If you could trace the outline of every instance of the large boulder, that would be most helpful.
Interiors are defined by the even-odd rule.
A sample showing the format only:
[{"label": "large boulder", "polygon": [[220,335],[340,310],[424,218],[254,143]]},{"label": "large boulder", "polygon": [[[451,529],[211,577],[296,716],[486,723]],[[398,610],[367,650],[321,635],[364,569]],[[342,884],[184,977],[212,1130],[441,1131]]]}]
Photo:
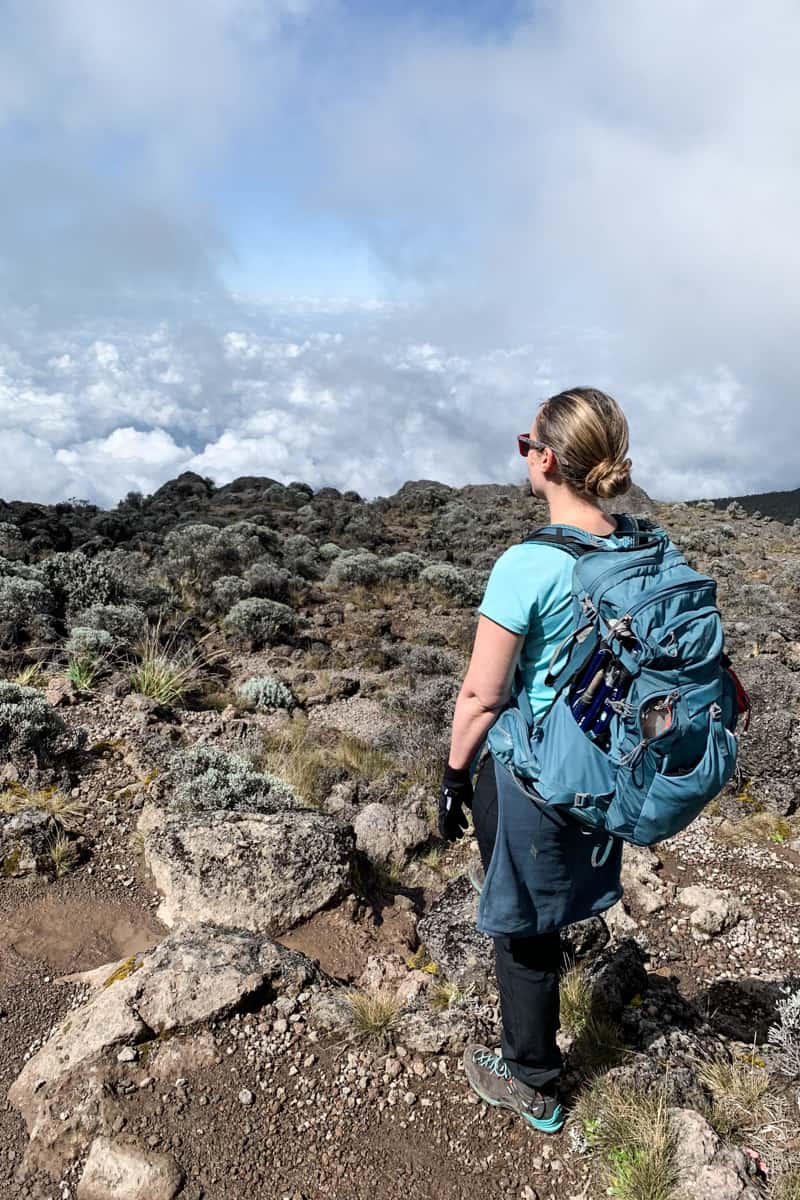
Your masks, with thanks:
[{"label": "large boulder", "polygon": [[320,975],[308,958],[242,929],[200,924],[175,931],[156,948],[109,967],[107,976],[90,999],[61,1022],[41,1049],[28,1061],[8,1092],[9,1100],[24,1116],[30,1136],[29,1161],[55,1173],[81,1153],[91,1137],[109,1132],[113,1118],[113,1090],[104,1085],[120,1048],[160,1039],[175,1032],[187,1031],[237,1010],[243,1004],[256,998],[265,1002],[280,994],[295,995]]},{"label": "large boulder", "polygon": [[145,839],[145,860],[163,897],[157,916],[170,927],[197,921],[208,921],[231,924],[256,932],[281,934],[343,896],[350,886],[353,851],[353,832],[327,815],[306,810],[289,810],[275,813],[227,811],[170,815],[160,824],[149,823]]},{"label": "large boulder", "polygon": [[795,810],[800,802],[800,725],[797,720],[800,709],[800,674],[781,663],[775,655],[760,654],[742,660],[738,666],[752,703],[754,715],[746,737],[741,739],[739,763],[743,777],[749,781],[748,790],[754,802],[782,817]]},{"label": "large boulder", "polygon": [[626,909],[630,903],[644,914],[651,915],[665,908],[670,898],[670,890],[658,875],[658,869],[661,865],[658,855],[651,849],[630,844],[624,844],[621,875],[624,891],[624,904]]},{"label": "large boulder", "polygon": [[357,815],[353,824],[357,848],[373,862],[380,865],[395,863],[402,865],[409,853],[425,843],[430,838],[430,830],[426,822],[412,811],[392,807],[382,803],[372,803],[365,806]]}]

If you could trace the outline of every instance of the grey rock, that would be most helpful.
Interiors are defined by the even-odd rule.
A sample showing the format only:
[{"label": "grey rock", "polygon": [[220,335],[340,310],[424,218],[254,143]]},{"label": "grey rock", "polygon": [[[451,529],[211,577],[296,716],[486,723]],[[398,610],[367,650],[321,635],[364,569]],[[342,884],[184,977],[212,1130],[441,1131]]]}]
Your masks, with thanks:
[{"label": "grey rock", "polygon": [[432,902],[428,912],[418,921],[418,935],[430,957],[445,977],[462,988],[472,987],[483,992],[494,982],[493,963],[493,945],[491,939],[478,931],[475,925],[479,896],[466,877],[460,877],[450,882]]},{"label": "grey rock", "polygon": [[61,824],[50,814],[39,808],[29,807],[12,814],[0,812],[0,877],[16,877],[45,872],[49,846],[62,828]]},{"label": "grey rock", "polygon": [[699,939],[706,940],[725,931],[739,922],[747,913],[746,908],[734,897],[723,893],[713,888],[700,885],[693,885],[678,891],[677,898],[680,904],[690,909],[690,925]]},{"label": "grey rock", "polygon": [[612,949],[606,950],[589,962],[586,968],[587,983],[594,1001],[612,1017],[620,1015],[625,1007],[635,996],[644,994],[648,987],[647,973],[644,967],[645,955],[640,946],[632,939],[626,939]]},{"label": "grey rock", "polygon": [[[104,1079],[115,1063],[105,1052],[120,1047],[153,1040],[157,1035],[185,1030],[230,1013],[250,998],[297,993],[320,976],[306,957],[244,930],[210,925],[198,925],[179,929],[152,950],[126,961],[126,970],[60,1023],[44,1046],[28,1061],[8,1092],[10,1102],[23,1114],[31,1139],[30,1156],[47,1169],[57,1169],[79,1153],[90,1137],[105,1131],[106,1109],[102,1098]],[[58,1115],[63,1109],[77,1114],[74,1120],[62,1122]]]},{"label": "grey rock", "polygon": [[678,1108],[670,1108],[669,1116],[676,1142],[675,1160],[679,1171],[682,1177],[686,1171],[711,1162],[720,1146],[720,1139],[711,1126],[700,1113],[692,1109]]},{"label": "grey rock", "polygon": [[430,838],[430,829],[423,819],[411,811],[391,807],[386,804],[376,802],[366,805],[358,814],[353,823],[357,847],[374,863],[385,865],[392,863],[402,864],[410,852],[424,844]]},{"label": "grey rock", "polygon": [[624,900],[626,907],[631,903],[644,914],[650,915],[665,908],[669,900],[669,890],[657,874],[661,863],[656,853],[648,848],[627,844],[624,846],[621,875],[625,895]]},{"label": "grey rock", "polygon": [[301,809],[268,814],[231,811],[169,816],[145,835],[145,859],[163,899],[157,915],[169,927],[198,921],[209,921],[236,925],[254,932],[281,933],[343,896],[350,886],[353,849],[353,833],[326,815]]},{"label": "grey rock", "polygon": [[153,1152],[133,1143],[124,1143],[101,1136],[93,1141],[86,1164],[77,1189],[78,1200],[171,1200],[178,1195],[184,1181],[183,1171],[171,1155]]}]

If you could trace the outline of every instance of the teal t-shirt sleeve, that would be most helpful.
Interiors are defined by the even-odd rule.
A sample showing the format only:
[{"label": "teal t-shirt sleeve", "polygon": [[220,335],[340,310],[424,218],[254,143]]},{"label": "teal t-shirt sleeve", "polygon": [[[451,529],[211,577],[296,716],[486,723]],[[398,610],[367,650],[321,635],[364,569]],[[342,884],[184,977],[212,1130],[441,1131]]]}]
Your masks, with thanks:
[{"label": "teal t-shirt sleeve", "polygon": [[511,547],[494,563],[478,612],[511,632],[519,634],[527,633],[530,627],[532,599],[530,582],[526,589],[518,561],[519,547]]}]

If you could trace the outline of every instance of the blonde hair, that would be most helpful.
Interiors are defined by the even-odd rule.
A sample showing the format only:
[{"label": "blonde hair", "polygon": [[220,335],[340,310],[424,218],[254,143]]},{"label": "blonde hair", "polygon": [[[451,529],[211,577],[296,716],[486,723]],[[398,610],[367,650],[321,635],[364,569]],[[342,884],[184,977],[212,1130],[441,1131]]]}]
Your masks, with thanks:
[{"label": "blonde hair", "polygon": [[631,487],[631,461],[628,457],[629,435],[627,421],[619,405],[612,397],[596,389],[580,387],[560,393],[544,401],[538,411],[535,425],[537,439],[554,450],[562,477],[577,493],[606,499],[622,494]]}]

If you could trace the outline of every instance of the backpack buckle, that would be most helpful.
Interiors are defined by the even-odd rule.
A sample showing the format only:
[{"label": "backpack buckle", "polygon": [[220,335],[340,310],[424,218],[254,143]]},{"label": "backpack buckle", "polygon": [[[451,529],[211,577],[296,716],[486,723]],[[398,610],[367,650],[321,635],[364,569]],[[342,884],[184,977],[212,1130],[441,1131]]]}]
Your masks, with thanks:
[{"label": "backpack buckle", "polygon": [[573,804],[575,808],[581,809],[587,807],[588,807],[588,801],[592,799],[592,793],[575,793]]}]

